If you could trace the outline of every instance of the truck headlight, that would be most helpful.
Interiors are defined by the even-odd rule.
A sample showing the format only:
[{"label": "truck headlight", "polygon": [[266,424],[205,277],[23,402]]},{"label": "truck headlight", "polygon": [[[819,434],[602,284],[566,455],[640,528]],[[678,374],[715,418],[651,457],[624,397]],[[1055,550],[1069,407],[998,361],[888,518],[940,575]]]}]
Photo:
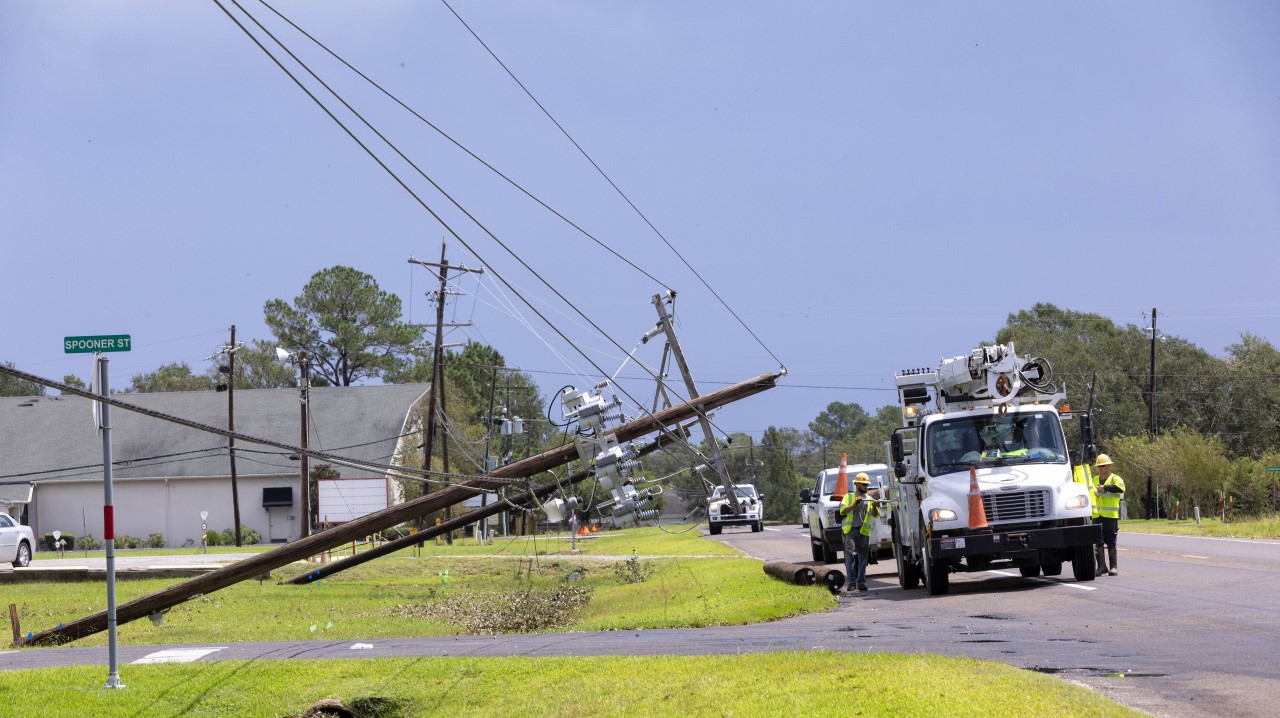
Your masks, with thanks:
[{"label": "truck headlight", "polygon": [[1071,498],[1066,501],[1065,507],[1068,510],[1089,508],[1089,497],[1086,495],[1080,495]]},{"label": "truck headlight", "polygon": [[936,508],[929,511],[929,518],[931,522],[944,522],[955,521],[957,518],[957,514],[954,510],[942,508]]}]

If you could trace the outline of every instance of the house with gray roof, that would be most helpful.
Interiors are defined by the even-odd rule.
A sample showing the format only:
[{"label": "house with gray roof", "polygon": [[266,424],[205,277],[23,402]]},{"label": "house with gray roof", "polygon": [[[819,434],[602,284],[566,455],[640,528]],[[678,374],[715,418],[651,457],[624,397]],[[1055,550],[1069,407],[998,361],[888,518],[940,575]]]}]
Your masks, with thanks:
[{"label": "house with gray roof", "polygon": [[[199,545],[204,522],[210,532],[233,528],[233,510],[229,439],[134,411],[111,407],[113,509],[115,534],[142,538],[161,533],[169,547]],[[90,399],[71,396],[0,397],[0,509],[30,525],[38,537],[55,530],[102,539],[104,523],[103,447]],[[311,388],[307,447],[357,461],[393,464],[421,443],[419,403],[425,395],[427,384]],[[301,519],[299,460],[275,447],[238,440],[235,445],[237,487],[241,524],[257,531],[265,542],[287,542],[300,537]],[[236,433],[294,446],[300,442],[301,415],[298,389],[238,390],[234,395]],[[207,392],[116,394],[114,398],[155,412],[222,429],[227,427],[228,405],[225,393]],[[339,479],[385,480],[390,503],[400,501],[397,482],[375,472],[331,464]]]}]

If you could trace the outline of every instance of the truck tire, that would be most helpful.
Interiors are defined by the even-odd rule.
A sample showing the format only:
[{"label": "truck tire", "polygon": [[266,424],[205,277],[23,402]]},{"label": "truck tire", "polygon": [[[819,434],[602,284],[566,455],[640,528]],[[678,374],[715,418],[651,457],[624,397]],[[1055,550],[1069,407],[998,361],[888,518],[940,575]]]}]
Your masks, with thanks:
[{"label": "truck tire", "polygon": [[710,524],[709,527],[709,531],[710,535],[719,535],[721,532],[722,526],[714,524]]},{"label": "truck tire", "polygon": [[822,545],[818,542],[816,542],[811,539],[811,545],[812,561],[819,562],[823,561],[823,552]]},{"label": "truck tire", "polygon": [[763,532],[763,524],[762,520],[754,523],[751,528],[752,532]]},{"label": "truck tire", "polygon": [[896,562],[900,586],[906,590],[916,589],[920,586],[921,575],[918,565],[907,557],[904,548],[898,540],[896,526],[893,531],[893,552]]},{"label": "truck tire", "polygon": [[1092,545],[1086,545],[1082,546],[1076,546],[1073,551],[1072,566],[1074,578],[1078,581],[1091,581],[1095,579],[1095,573],[1096,567],[1094,551]]},{"label": "truck tire", "polygon": [[925,539],[924,550],[925,584],[929,596],[946,595],[949,591],[949,576],[945,560],[932,557],[930,549],[931,541]]},{"label": "truck tire", "polygon": [[829,545],[825,540],[822,543],[822,561],[828,564],[838,562],[837,550]]}]

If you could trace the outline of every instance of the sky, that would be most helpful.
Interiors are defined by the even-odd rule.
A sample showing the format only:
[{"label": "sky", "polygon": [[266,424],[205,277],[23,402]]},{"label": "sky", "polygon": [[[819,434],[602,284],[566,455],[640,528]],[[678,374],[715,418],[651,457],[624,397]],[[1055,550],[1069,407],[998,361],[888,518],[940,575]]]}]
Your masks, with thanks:
[{"label": "sky", "polygon": [[[44,377],[89,376],[90,355],[63,353],[64,336],[129,334],[132,351],[109,354],[111,387],[175,361],[202,373],[236,325],[238,340],[269,339],[263,303],[296,297],[313,274],[335,264],[355,267],[404,300],[406,321],[434,323],[433,276],[411,258],[479,267],[451,283],[447,321],[472,324],[450,330],[446,342],[482,341],[535,378],[547,395],[615,376],[628,408],[651,403],[662,344],[639,339],[658,319],[651,297],[674,289],[677,335],[702,393],[786,367],[778,387],[717,411],[716,431],[760,436],[769,426],[803,428],[832,402],[857,402],[869,411],[894,402],[893,374],[989,344],[1011,313],[1045,302],[1143,327],[1156,307],[1159,329],[1221,356],[1245,331],[1280,344],[1280,301],[1272,285],[1280,223],[1280,5],[1268,0],[992,3],[680,1],[411,2],[225,1],[0,0],[0,303],[4,308],[0,360]],[[251,30],[333,115],[325,112],[228,15]],[[299,65],[316,73],[376,134]],[[298,60],[281,50],[249,16],[261,22]],[[384,88],[373,88],[333,55]]]}]

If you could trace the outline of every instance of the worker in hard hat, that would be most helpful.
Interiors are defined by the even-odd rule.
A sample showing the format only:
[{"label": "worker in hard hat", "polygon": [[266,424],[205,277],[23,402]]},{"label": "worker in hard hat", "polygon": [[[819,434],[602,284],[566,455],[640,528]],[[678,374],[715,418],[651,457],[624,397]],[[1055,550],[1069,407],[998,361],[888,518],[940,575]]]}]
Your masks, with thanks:
[{"label": "worker in hard hat", "polygon": [[[1098,483],[1097,475],[1092,469],[1091,465],[1086,461],[1082,464],[1073,467],[1073,481],[1087,486],[1092,512],[1092,523],[1101,525],[1099,513],[1097,493]],[[1100,538],[1095,547],[1095,560],[1096,564],[1095,577],[1105,575],[1107,571],[1106,560],[1104,550],[1104,544]]]},{"label": "worker in hard hat", "polygon": [[871,518],[880,516],[878,503],[868,495],[870,480],[866,473],[858,473],[854,478],[854,491],[846,494],[840,503],[839,514],[843,517],[842,526],[846,573],[845,591],[867,591],[866,578],[866,569],[869,557],[869,539],[871,532]]},{"label": "worker in hard hat", "polygon": [[[1094,464],[1098,471],[1097,499],[1096,503],[1099,519],[1102,526],[1103,541],[1110,564],[1106,571],[1107,575],[1118,576],[1117,561],[1117,540],[1120,505],[1124,497],[1125,487],[1123,479],[1112,470],[1113,462],[1107,454],[1099,454]],[[1099,556],[1100,570],[1106,567]]]}]

